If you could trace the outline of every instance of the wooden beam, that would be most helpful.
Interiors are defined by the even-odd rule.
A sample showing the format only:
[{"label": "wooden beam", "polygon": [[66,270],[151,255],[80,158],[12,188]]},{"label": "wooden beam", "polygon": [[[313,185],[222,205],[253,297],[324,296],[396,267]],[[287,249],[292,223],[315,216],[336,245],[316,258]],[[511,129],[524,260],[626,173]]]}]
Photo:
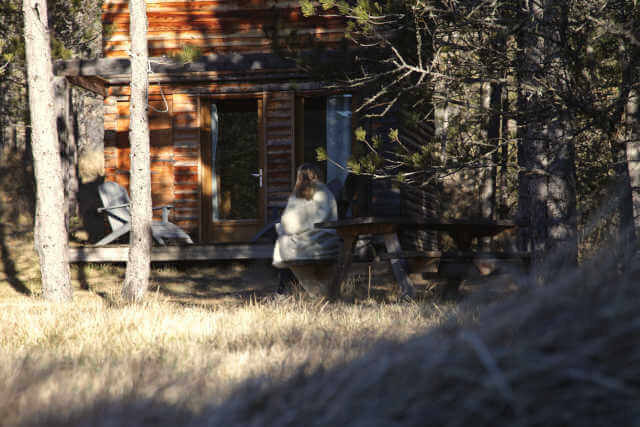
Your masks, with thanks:
[{"label": "wooden beam", "polygon": [[[149,76],[150,82],[155,84],[166,83],[173,83],[177,84],[181,83],[204,82],[239,82],[262,81],[287,81],[304,79],[308,76],[293,69],[288,71],[278,70],[260,70],[248,72],[220,72],[216,71],[184,73],[154,73]],[[124,85],[130,83],[130,75],[110,75],[107,82],[111,85]]]},{"label": "wooden beam", "polygon": [[[193,96],[209,96],[214,94],[218,97],[245,97],[249,94],[254,94],[262,92],[285,91],[319,91],[327,87],[320,82],[288,82],[290,81],[266,83],[262,82],[239,84],[222,84],[223,82],[184,85],[172,84],[174,83],[165,84],[155,83],[152,78],[150,89],[150,95],[160,95],[160,84],[164,94],[174,93],[187,94]],[[124,85],[110,86],[107,92],[109,96],[119,97],[123,97],[123,100],[127,100],[130,92],[130,86]]]},{"label": "wooden beam", "polygon": [[[296,68],[295,61],[281,58],[274,54],[254,53],[256,54],[216,54],[204,56],[194,62],[186,63],[179,63],[167,58],[150,58],[150,66],[153,74],[176,74],[221,71],[242,71],[247,72],[251,71],[292,69]],[[130,58],[100,58],[88,60],[78,59],[56,61],[54,65],[54,74],[62,76],[99,76],[104,78],[131,73]]]},{"label": "wooden beam", "polygon": [[[217,245],[204,245],[152,247],[151,262],[164,262],[198,260],[227,260],[260,259],[271,259],[273,252],[273,244],[221,244]],[[120,245],[118,246],[96,247],[70,247],[68,251],[70,263],[94,262],[102,263],[109,262],[127,262],[129,245]]]},{"label": "wooden beam", "polygon": [[67,80],[72,84],[83,88],[91,92],[101,96],[106,97],[107,95],[106,87],[106,82],[102,79],[98,77],[90,76],[67,76]]},{"label": "wooden beam", "polygon": [[[195,73],[224,72],[245,72],[249,73],[282,71],[283,70],[299,70],[295,60],[281,57],[273,53],[228,53],[206,55],[193,62],[183,63],[177,62],[169,58],[161,57],[150,58],[151,74],[186,75]],[[130,58],[99,58],[97,59],[87,59],[59,60],[54,63],[54,74],[60,76],[91,76],[100,77],[107,80],[113,76],[131,75]],[[315,61],[320,61],[325,64],[334,63],[342,68],[346,67],[345,60],[346,55],[341,50],[335,51],[328,50],[320,54],[316,52],[302,52],[303,56],[307,55]],[[353,50],[348,56],[353,56],[357,52]]]},{"label": "wooden beam", "polygon": [[78,149],[73,126],[73,118],[74,114],[72,105],[71,84],[63,77],[54,77],[53,81],[54,85],[54,94],[58,133],[60,148],[65,197],[65,219],[68,225],[69,218],[75,216],[78,211],[78,196],[79,182],[76,169],[78,154]]}]

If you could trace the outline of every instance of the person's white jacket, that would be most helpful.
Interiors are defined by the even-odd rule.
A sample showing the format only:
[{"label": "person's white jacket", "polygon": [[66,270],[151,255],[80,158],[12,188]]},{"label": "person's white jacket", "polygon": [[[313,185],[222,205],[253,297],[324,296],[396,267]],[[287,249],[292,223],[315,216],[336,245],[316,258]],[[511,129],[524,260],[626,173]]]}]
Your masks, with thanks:
[{"label": "person's white jacket", "polygon": [[273,265],[277,267],[286,261],[304,259],[332,258],[338,256],[339,244],[339,239],[334,230],[326,229],[315,229],[314,224],[325,221],[337,221],[337,206],[335,198],[326,185],[318,183],[312,199],[308,200],[291,195],[281,218],[281,222],[276,224],[276,229],[278,236],[274,249],[273,258]]}]

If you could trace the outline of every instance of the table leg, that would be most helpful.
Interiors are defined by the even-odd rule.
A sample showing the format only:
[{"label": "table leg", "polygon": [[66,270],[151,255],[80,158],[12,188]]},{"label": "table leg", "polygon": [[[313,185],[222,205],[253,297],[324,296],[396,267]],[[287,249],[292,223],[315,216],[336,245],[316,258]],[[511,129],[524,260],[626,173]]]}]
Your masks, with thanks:
[{"label": "table leg", "polygon": [[458,252],[451,253],[444,253],[438,267],[438,274],[445,279],[445,282],[440,295],[445,299],[454,299],[458,297],[460,285],[465,277],[469,274],[469,269],[473,267],[472,258],[466,259],[456,259],[460,256]]},{"label": "table leg", "polygon": [[342,236],[343,240],[343,245],[341,246],[335,273],[329,285],[329,296],[331,300],[337,300],[340,295],[340,287],[351,265],[353,253],[356,241],[355,236]]},{"label": "table leg", "polygon": [[441,292],[441,297],[448,299],[454,299],[458,297],[461,283],[468,276],[470,269],[475,267],[473,263],[473,256],[468,255],[473,252],[472,248],[473,234],[464,230],[450,230],[448,232],[457,247],[456,251],[444,253],[438,268],[438,273],[446,280]]},{"label": "table leg", "polygon": [[[400,288],[402,293],[401,297],[408,297],[413,298],[415,295],[415,289],[404,268],[402,258],[391,258],[390,261],[394,276]],[[401,251],[399,240],[396,232],[384,234],[385,246],[388,254],[393,254]]]}]

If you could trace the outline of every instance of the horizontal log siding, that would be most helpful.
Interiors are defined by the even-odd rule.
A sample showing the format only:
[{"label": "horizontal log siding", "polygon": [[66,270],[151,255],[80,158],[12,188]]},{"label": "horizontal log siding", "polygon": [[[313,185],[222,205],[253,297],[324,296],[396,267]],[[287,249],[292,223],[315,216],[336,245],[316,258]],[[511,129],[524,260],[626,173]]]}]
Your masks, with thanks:
[{"label": "horizontal log siding", "polygon": [[282,211],[285,206],[293,185],[294,173],[294,92],[273,92],[266,95],[266,118],[265,122],[266,132],[267,180],[267,210],[268,222],[279,218]]},{"label": "horizontal log siding", "polygon": [[117,120],[118,116],[117,99],[112,96],[104,97],[104,106],[103,110],[104,120],[104,153],[105,179],[111,181],[118,182],[117,177],[118,166],[117,163],[118,156],[117,137]]},{"label": "horizontal log siding", "polygon": [[200,201],[201,197],[200,190],[200,136],[198,114],[198,97],[182,93],[177,93],[172,96],[173,104],[173,133],[174,177],[174,191],[175,223],[194,236],[199,236]]},{"label": "horizontal log siding", "polygon": [[[175,109],[172,101],[174,97],[169,94],[164,94],[164,98],[156,96],[150,97],[149,121],[150,133],[151,175],[152,206],[174,205],[174,209],[170,210],[169,219],[182,227],[188,232],[196,232],[198,223],[199,202],[199,132],[197,123],[192,120],[184,120],[183,115],[190,114],[197,104],[197,98],[176,96]],[[104,102],[105,142],[105,179],[117,182],[129,191],[130,169],[129,119],[129,102],[109,95]],[[161,220],[161,211],[155,210],[154,219]],[[183,123],[185,126],[176,126],[174,122]]]},{"label": "horizontal log siding", "polygon": [[[434,182],[428,183],[422,183],[421,187],[405,185],[400,185],[403,215],[427,219],[440,217],[438,185]],[[398,127],[400,140],[411,150],[418,152],[425,145],[435,137],[433,122],[429,120],[418,122],[411,120],[410,112],[402,110],[397,113],[402,124]],[[404,247],[410,250],[429,251],[438,249],[437,233],[433,231],[417,230],[413,232],[402,232],[400,238]]]},{"label": "horizontal log siding", "polygon": [[[175,1],[147,0],[147,10],[149,24],[148,37],[149,52],[152,57],[175,54],[181,51],[184,46],[198,47],[203,54],[234,52],[243,53],[272,52],[272,37],[267,37],[275,35],[283,40],[295,31],[298,48],[313,43],[320,43],[330,48],[339,46],[344,41],[345,21],[333,13],[326,16],[303,17],[297,1],[257,0],[195,0]],[[105,57],[125,57],[130,47],[128,2],[120,0],[104,0],[102,21],[106,30],[103,37],[103,51]]]},{"label": "horizontal log siding", "polygon": [[[395,183],[390,179],[374,180],[371,189],[371,214],[377,216],[396,216],[420,218],[438,218],[440,214],[438,185],[434,183],[425,183],[421,187]],[[428,121],[414,123],[407,112],[394,108],[391,113],[382,118],[370,119],[365,119],[358,123],[366,129],[368,135],[388,135],[391,129],[397,129],[401,143],[413,151],[419,151],[425,144],[433,139],[434,131],[432,123]],[[437,233],[432,231],[418,230],[403,230],[399,236],[402,248],[406,250],[428,251],[437,249]],[[382,151],[386,151],[387,147],[383,146]],[[393,147],[388,147],[390,152]]]},{"label": "horizontal log siding", "polygon": [[[153,84],[150,88],[152,103],[158,109],[164,104],[158,94],[163,93],[171,108],[170,117],[156,118],[163,115],[151,111],[152,192],[154,204],[170,204],[175,206],[171,213],[171,220],[194,236],[198,236],[201,211],[200,128],[198,109],[198,94],[185,93],[189,86],[180,87],[182,92],[172,92],[176,89],[162,85],[162,90]],[[277,219],[286,205],[287,199],[293,187],[295,175],[294,158],[295,93],[291,91],[266,92],[264,109],[265,155],[266,164],[265,171],[267,222]],[[122,96],[124,87],[111,87],[108,91],[114,95],[106,97],[104,102],[105,132],[105,167],[106,179],[116,181],[128,189],[129,181],[129,109],[128,96]]]}]

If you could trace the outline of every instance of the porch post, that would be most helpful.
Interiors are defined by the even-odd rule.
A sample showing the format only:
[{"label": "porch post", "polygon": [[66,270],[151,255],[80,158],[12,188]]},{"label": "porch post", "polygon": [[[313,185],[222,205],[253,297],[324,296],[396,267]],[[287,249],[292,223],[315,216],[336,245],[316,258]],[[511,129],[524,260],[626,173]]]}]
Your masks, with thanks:
[{"label": "porch post", "polygon": [[70,217],[78,215],[78,202],[77,197],[79,186],[77,172],[77,143],[74,130],[72,108],[72,95],[71,86],[65,77],[54,77],[54,91],[56,114],[56,122],[59,138],[62,167],[65,202],[65,222],[68,229]]}]

